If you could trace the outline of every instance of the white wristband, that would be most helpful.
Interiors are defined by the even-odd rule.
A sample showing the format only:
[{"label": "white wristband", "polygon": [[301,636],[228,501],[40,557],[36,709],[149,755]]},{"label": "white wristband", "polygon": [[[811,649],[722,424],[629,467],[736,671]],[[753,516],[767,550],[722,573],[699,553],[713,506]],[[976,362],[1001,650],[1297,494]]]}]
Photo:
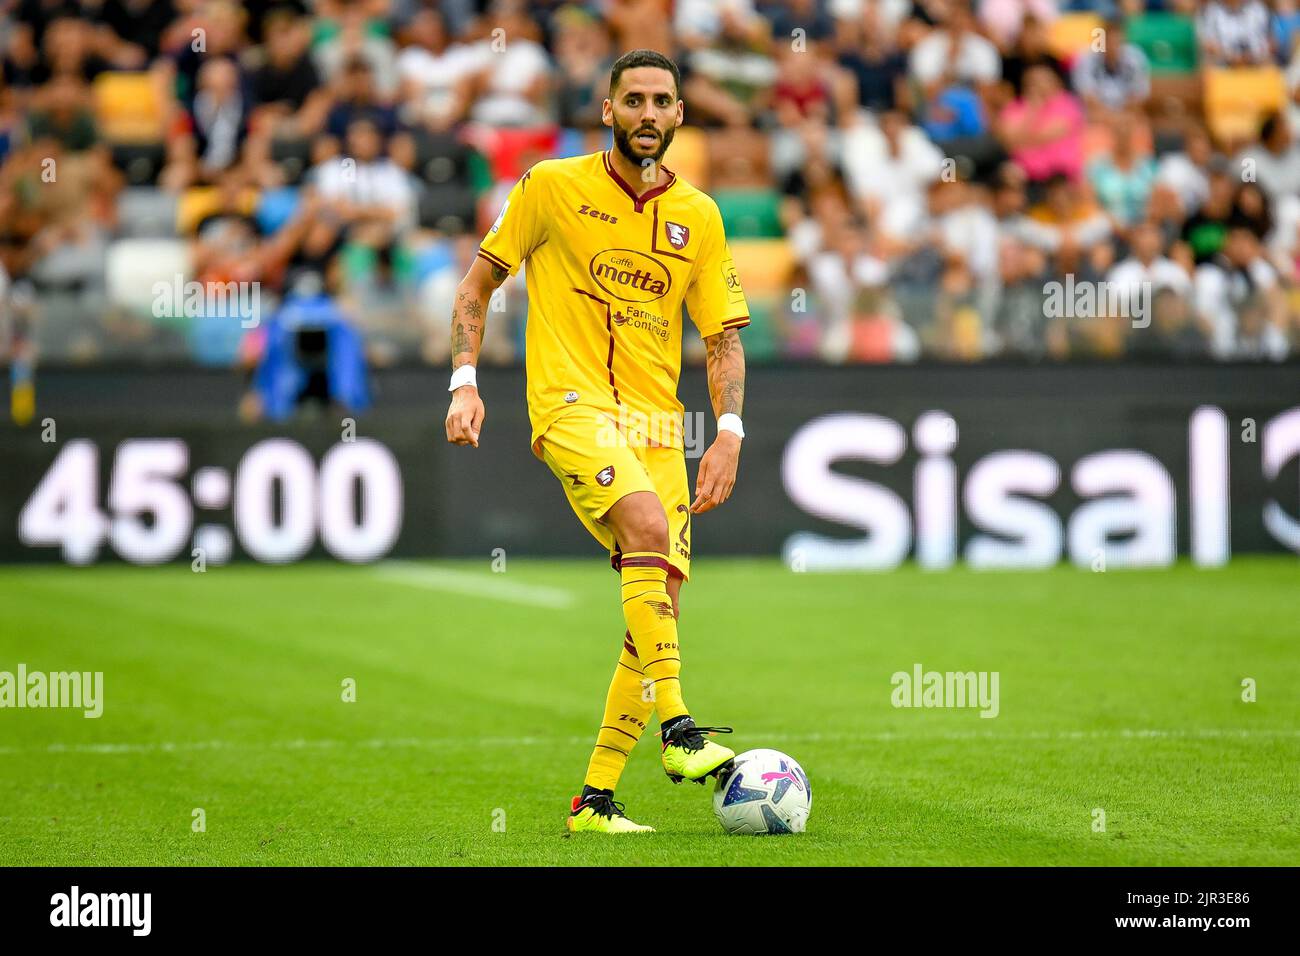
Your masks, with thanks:
[{"label": "white wristband", "polygon": [[477,387],[476,372],[475,366],[466,364],[459,367],[453,372],[448,390],[453,391],[462,386],[468,384]]},{"label": "white wristband", "polygon": [[719,432],[725,430],[733,432],[739,437],[743,439],[744,435],[743,425],[740,416],[733,413],[725,413],[718,418],[717,425]]}]

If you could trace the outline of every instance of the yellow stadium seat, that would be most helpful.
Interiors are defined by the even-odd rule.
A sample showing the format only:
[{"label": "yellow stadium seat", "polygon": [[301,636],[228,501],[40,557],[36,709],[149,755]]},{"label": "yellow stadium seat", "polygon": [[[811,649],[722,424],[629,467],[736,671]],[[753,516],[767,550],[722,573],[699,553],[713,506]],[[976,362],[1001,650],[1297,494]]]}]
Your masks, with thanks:
[{"label": "yellow stadium seat", "polygon": [[[220,209],[221,205],[220,188],[213,186],[195,186],[187,189],[181,194],[176,205],[176,231],[178,235],[189,236],[194,234],[199,224],[204,218]],[[239,197],[240,212],[250,216],[257,206],[258,195],[255,189],[246,189]]]},{"label": "yellow stadium seat", "polygon": [[783,239],[747,239],[734,241],[729,244],[734,263],[746,296],[757,299],[767,296],[784,296],[789,290],[789,281],[796,263],[789,243]]},{"label": "yellow stadium seat", "polygon": [[689,126],[682,126],[676,130],[673,141],[664,157],[664,165],[700,189],[707,189],[708,184],[709,162],[707,137],[700,129]]},{"label": "yellow stadium seat", "polygon": [[1102,18],[1094,13],[1066,13],[1049,25],[1048,44],[1050,51],[1061,60],[1068,62],[1074,59],[1079,54],[1090,50],[1098,31],[1104,30]]},{"label": "yellow stadium seat", "polygon": [[109,142],[127,144],[158,143],[164,139],[165,112],[155,80],[150,74],[142,72],[107,72],[99,74],[94,83],[95,113],[102,134]]},{"label": "yellow stadium seat", "polygon": [[1207,124],[1212,134],[1221,144],[1255,138],[1265,117],[1283,109],[1286,102],[1286,87],[1282,71],[1273,65],[1260,67],[1210,68],[1204,71],[1204,96]]},{"label": "yellow stadium seat", "polygon": [[176,211],[177,215],[176,230],[179,235],[192,235],[202,219],[219,208],[219,189],[213,186],[200,186],[186,189],[179,198]]}]

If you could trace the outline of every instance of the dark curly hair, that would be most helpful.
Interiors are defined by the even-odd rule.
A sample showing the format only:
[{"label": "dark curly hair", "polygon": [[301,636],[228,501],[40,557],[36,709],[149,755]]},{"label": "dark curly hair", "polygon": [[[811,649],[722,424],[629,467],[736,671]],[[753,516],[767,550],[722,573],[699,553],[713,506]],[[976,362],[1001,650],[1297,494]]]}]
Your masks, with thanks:
[{"label": "dark curly hair", "polygon": [[643,67],[652,67],[668,71],[673,76],[674,86],[680,99],[680,72],[675,63],[668,57],[656,51],[648,49],[636,49],[628,52],[619,57],[611,67],[609,95],[612,100],[622,73],[628,69]]}]

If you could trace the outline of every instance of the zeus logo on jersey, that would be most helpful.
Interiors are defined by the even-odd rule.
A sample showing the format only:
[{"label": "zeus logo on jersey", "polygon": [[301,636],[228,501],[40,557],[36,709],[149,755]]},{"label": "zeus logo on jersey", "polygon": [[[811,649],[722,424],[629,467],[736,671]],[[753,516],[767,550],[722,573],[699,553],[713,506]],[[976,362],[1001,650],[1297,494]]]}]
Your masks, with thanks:
[{"label": "zeus logo on jersey", "polygon": [[616,224],[618,220],[617,216],[613,216],[590,207],[587,203],[583,203],[577,211],[579,215],[588,216],[592,218],[597,218],[610,224]]},{"label": "zeus logo on jersey", "polygon": [[623,249],[609,249],[592,256],[589,266],[590,274],[603,291],[620,300],[627,302],[648,302],[663,297],[671,286],[671,275],[667,267],[644,253]]}]

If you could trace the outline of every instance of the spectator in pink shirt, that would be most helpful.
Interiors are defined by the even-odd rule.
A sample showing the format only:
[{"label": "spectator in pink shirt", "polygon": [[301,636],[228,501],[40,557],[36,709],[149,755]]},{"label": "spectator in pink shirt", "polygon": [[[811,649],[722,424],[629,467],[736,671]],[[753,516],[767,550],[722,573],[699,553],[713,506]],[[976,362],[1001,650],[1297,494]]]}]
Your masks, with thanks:
[{"label": "spectator in pink shirt", "polygon": [[1083,139],[1085,116],[1081,103],[1074,95],[1065,90],[1056,74],[1046,66],[1036,65],[1025,71],[1023,94],[1004,108],[999,117],[998,134],[1005,148],[1032,181],[1042,182],[1054,175],[1063,175],[1076,182],[1081,179],[1083,163]]},{"label": "spectator in pink shirt", "polygon": [[1057,0],[978,0],[978,19],[985,32],[1004,53],[1010,50],[1020,35],[1026,18],[1032,17],[1043,23],[1050,23],[1059,17]]}]

